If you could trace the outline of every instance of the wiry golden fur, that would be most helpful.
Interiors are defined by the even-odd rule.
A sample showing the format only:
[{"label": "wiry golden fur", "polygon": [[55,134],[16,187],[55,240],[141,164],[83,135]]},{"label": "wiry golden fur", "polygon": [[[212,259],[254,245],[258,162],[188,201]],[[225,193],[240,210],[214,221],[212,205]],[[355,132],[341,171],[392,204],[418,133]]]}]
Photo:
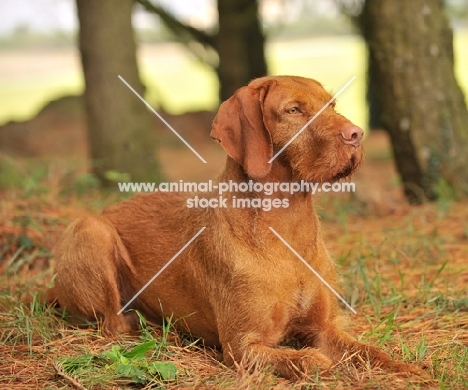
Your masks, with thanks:
[{"label": "wiry golden fur", "polygon": [[[103,321],[103,328],[110,333],[133,331],[139,326],[134,311],[118,312],[203,226],[207,228],[128,308],[138,310],[152,322],[161,322],[164,317],[174,315],[181,330],[203,339],[207,345],[221,346],[226,364],[248,360],[270,366],[276,373],[288,377],[306,375],[317,369],[326,369],[345,356],[359,355],[373,365],[400,372],[422,373],[417,367],[392,360],[390,356],[378,348],[362,344],[339,328],[337,321],[338,306],[336,296],[270,231],[271,226],[330,284],[338,288],[335,266],[324,245],[310,194],[277,192],[269,196],[262,193],[229,193],[227,205],[231,204],[232,197],[271,198],[287,199],[290,205],[265,211],[259,208],[186,208],[186,200],[195,194],[159,193],[138,196],[105,209],[101,215],[77,220],[66,230],[56,252],[56,287],[48,294],[51,300],[56,300],[72,317]],[[251,179],[261,182],[331,182],[349,176],[360,163],[362,131],[336,112],[333,103],[293,142],[270,164],[268,160],[300,130],[310,118],[330,100],[331,96],[315,80],[283,76],[260,78],[242,88],[222,105],[214,122],[211,135],[228,152],[227,163],[218,181],[246,182]],[[281,342],[295,338],[303,349],[280,347]]]}]

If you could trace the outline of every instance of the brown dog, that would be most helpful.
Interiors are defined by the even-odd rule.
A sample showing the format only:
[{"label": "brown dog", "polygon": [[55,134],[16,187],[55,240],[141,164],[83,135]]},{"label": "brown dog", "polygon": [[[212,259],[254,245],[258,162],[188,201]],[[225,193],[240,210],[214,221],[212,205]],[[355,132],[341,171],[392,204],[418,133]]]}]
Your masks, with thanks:
[{"label": "brown dog", "polygon": [[[73,316],[103,321],[103,327],[111,333],[135,330],[138,326],[134,311],[118,312],[203,226],[207,228],[128,306],[143,313],[150,321],[157,322],[173,314],[180,329],[204,340],[207,345],[221,346],[226,364],[245,360],[270,366],[279,375],[294,377],[327,368],[345,356],[358,355],[375,365],[401,372],[421,373],[416,367],[392,360],[390,356],[378,348],[362,344],[340,329],[336,323],[338,304],[335,296],[268,227],[273,227],[330,285],[337,286],[335,266],[324,245],[310,194],[302,193],[290,194],[278,191],[270,195],[262,193],[227,193],[227,208],[187,208],[187,200],[196,194],[160,193],[138,196],[105,209],[102,215],[78,220],[67,228],[57,249],[55,289],[49,294]],[[222,104],[213,124],[211,136],[220,143],[228,155],[225,169],[218,182],[247,182],[252,179],[258,182],[333,182],[349,176],[362,159],[361,140],[364,132],[335,111],[332,103],[272,162],[268,161],[332,98],[318,82],[306,78],[281,76],[261,78],[238,90],[233,97]],[[233,197],[239,198],[287,200],[287,206],[272,209],[232,207]],[[298,350],[279,346],[283,341],[295,338],[305,348]],[[215,192],[209,196],[203,193],[198,196],[219,198]]]}]

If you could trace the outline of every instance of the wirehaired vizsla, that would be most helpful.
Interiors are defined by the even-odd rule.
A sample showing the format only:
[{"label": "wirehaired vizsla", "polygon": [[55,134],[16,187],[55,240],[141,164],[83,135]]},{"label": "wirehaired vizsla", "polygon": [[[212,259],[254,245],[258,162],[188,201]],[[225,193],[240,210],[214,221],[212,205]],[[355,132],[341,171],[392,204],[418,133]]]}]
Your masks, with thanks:
[{"label": "wirehaired vizsla", "polygon": [[[337,298],[268,227],[272,228],[335,289],[339,285],[334,263],[324,244],[310,194],[302,192],[292,194],[278,191],[270,195],[261,192],[226,194],[228,207],[210,208],[187,208],[187,199],[195,194],[158,192],[138,196],[105,209],[101,215],[79,219],[67,228],[56,250],[56,285],[49,293],[49,300],[55,300],[73,317],[102,321],[103,328],[110,333],[129,332],[139,328],[134,310],[139,310],[149,321],[158,322],[172,315],[177,319],[178,329],[204,339],[205,345],[221,346],[225,363],[252,362],[267,366],[286,378],[308,375],[319,369],[327,369],[344,357],[351,356],[392,371],[421,374],[421,370],[415,366],[394,360],[379,348],[360,343],[340,328],[337,319],[339,308]],[[361,161],[363,131],[337,112],[332,102],[272,163],[268,162],[332,97],[317,81],[300,77],[279,76],[258,78],[239,90],[221,106],[213,124],[211,137],[221,144],[228,156],[218,182],[247,182],[251,180],[262,183],[291,182],[335,182],[352,174]],[[234,196],[255,199],[287,199],[288,206],[270,209],[229,207]],[[121,315],[117,312],[203,227],[207,227],[129,306]],[[283,342],[294,338],[304,348],[298,349],[281,346]],[[219,196],[214,192],[200,197]]]}]

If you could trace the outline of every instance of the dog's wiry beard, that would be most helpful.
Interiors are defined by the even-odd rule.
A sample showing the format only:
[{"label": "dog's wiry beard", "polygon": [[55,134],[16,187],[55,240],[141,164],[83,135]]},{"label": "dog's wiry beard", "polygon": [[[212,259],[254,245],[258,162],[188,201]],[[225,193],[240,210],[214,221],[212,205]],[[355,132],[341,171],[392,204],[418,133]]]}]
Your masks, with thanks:
[{"label": "dog's wiry beard", "polygon": [[336,182],[349,176],[354,172],[359,164],[355,155],[352,155],[347,165],[339,172],[330,179],[330,182]]}]

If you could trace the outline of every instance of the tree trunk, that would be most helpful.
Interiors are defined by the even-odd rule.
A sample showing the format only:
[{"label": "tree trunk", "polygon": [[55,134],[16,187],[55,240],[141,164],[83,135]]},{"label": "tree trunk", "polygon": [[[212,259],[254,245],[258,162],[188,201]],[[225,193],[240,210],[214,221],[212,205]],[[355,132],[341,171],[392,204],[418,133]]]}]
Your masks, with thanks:
[{"label": "tree trunk", "polygon": [[382,129],[383,127],[381,121],[381,110],[379,96],[379,84],[378,86],[379,81],[376,76],[376,72],[374,68],[376,65],[369,52],[367,57],[366,90],[366,98],[368,109],[368,122],[369,130]]},{"label": "tree trunk", "polygon": [[468,114],[463,95],[455,79],[454,70],[452,31],[443,12],[443,3],[439,0],[366,0],[363,12],[363,31],[368,45],[377,83],[382,126],[389,132],[392,144],[397,168],[401,176],[407,198],[413,202],[419,202],[425,199],[433,200],[437,198],[440,184],[444,182],[450,185],[458,196],[468,196],[468,166],[465,161],[468,150]]},{"label": "tree trunk", "polygon": [[223,101],[230,97],[237,89],[247,84],[254,78],[265,76],[267,73],[267,67],[264,52],[264,46],[265,40],[259,19],[258,10],[258,4],[257,0],[218,0],[219,28],[216,47],[219,57],[219,65],[217,71],[220,83],[220,100]]},{"label": "tree trunk", "polygon": [[119,74],[143,97],[144,89],[139,78],[136,59],[136,49],[131,22],[131,15],[133,0],[124,0],[117,2],[113,0],[76,0],[80,26],[79,37],[79,44],[85,81],[85,99],[88,127],[88,137],[94,173],[105,184],[109,184],[124,177],[133,181],[159,181],[160,170],[156,159],[157,137],[153,128],[151,115],[141,101],[118,79]]},{"label": "tree trunk", "polygon": [[194,40],[218,53],[219,63],[206,63],[216,71],[220,86],[219,92],[220,100],[223,101],[230,97],[235,91],[255,78],[264,76],[268,73],[264,50],[265,40],[258,12],[258,0],[217,0],[218,12],[218,34],[212,34],[197,29],[179,20],[159,5],[155,5],[149,0],[137,0],[147,11],[159,16],[161,20],[173,33],[197,58],[202,59],[199,52],[192,49],[188,43]]}]

